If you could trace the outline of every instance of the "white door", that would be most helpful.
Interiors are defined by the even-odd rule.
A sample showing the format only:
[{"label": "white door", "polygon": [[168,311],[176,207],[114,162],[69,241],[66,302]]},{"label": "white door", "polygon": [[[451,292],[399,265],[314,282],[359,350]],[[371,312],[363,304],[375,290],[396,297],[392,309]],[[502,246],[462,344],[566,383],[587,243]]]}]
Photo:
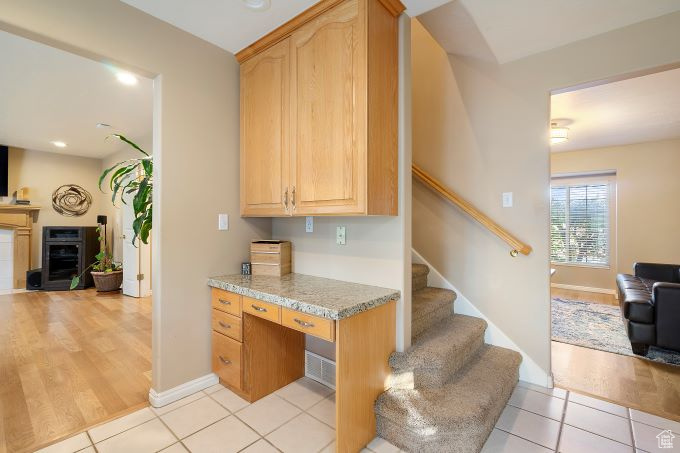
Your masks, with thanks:
[{"label": "white door", "polygon": [[6,290],[13,289],[13,231],[8,229],[0,229],[0,290]]},{"label": "white door", "polygon": [[121,204],[122,208],[122,222],[123,234],[121,238],[123,242],[123,294],[134,297],[145,297],[150,295],[150,282],[151,278],[150,271],[151,264],[150,259],[150,247],[137,239],[134,245],[131,240],[134,236],[132,225],[134,218],[134,212],[130,201],[128,204]]}]

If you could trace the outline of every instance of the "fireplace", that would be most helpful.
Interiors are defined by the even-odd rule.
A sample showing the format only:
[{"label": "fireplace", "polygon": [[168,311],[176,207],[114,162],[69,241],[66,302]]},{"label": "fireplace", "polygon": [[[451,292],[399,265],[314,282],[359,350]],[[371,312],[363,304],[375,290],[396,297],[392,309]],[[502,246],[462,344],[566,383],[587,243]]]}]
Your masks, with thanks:
[{"label": "fireplace", "polygon": [[[43,228],[42,253],[42,284],[44,290],[68,290],[73,277],[80,274],[95,261],[95,256],[98,252],[99,248],[98,234],[95,227],[62,227],[51,226]],[[81,279],[77,288],[82,289],[92,286],[93,282],[90,272],[86,272]]]}]

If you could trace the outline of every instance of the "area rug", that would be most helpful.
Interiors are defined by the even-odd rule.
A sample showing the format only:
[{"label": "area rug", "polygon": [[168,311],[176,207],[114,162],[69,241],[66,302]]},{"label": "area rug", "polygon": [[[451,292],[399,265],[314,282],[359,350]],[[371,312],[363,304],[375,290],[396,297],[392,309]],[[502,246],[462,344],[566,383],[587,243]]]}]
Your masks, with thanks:
[{"label": "area rug", "polygon": [[[635,355],[632,351],[618,307],[608,305],[555,298],[552,301],[552,340],[559,342],[630,356],[645,358]],[[651,347],[646,359],[671,365],[680,366],[680,353],[659,348]]]}]

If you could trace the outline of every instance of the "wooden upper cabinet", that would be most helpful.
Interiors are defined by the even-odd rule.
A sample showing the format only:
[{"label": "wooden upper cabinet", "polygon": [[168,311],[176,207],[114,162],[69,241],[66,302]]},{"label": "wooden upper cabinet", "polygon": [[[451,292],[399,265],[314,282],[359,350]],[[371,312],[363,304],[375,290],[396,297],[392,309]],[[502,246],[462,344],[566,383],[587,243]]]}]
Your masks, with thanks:
[{"label": "wooden upper cabinet", "polygon": [[324,0],[236,55],[241,66],[241,186],[242,216],[328,215],[398,215],[398,142],[397,138],[398,80],[398,39],[397,18],[404,8],[398,0]]},{"label": "wooden upper cabinet", "polygon": [[286,39],[242,64],[240,70],[240,130],[241,136],[240,159],[241,214],[245,216],[277,216],[288,215],[287,198],[291,195],[286,193],[289,186],[290,171],[289,167],[290,151],[289,137],[290,133],[290,75],[289,40]]}]

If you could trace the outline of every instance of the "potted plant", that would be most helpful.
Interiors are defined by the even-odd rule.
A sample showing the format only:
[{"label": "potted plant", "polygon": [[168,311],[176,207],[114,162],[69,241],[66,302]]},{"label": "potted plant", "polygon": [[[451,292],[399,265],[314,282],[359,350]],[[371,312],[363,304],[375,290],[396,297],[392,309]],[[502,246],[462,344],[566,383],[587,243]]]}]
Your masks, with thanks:
[{"label": "potted plant", "polygon": [[123,281],[123,273],[121,264],[114,261],[112,256],[107,247],[105,238],[101,234],[101,230],[101,226],[97,226],[97,231],[101,235],[99,236],[100,246],[100,251],[96,256],[95,262],[85,268],[81,274],[73,277],[69,288],[73,290],[79,285],[81,277],[88,271],[90,271],[94,281],[96,289],[101,292],[114,291],[119,289]]}]

